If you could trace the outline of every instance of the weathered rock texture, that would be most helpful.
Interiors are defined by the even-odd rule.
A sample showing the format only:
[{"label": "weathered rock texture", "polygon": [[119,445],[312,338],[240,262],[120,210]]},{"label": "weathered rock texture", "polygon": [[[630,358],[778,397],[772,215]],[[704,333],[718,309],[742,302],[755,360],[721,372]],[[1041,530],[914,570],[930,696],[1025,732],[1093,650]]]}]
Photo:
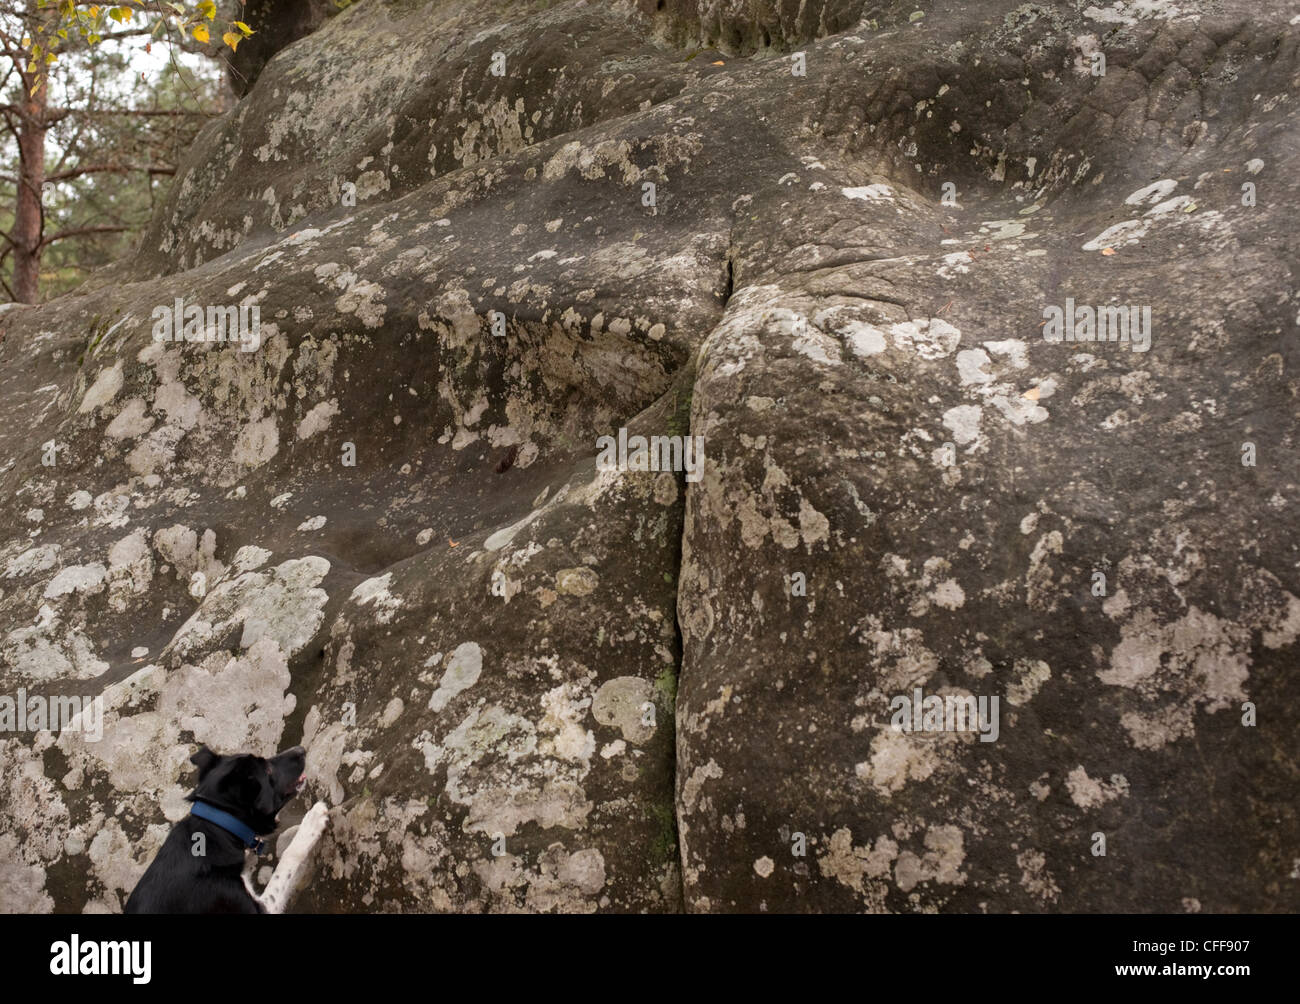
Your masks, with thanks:
[{"label": "weathered rock texture", "polygon": [[[1276,1],[866,3],[861,0],[496,3],[363,1],[274,57],[242,103],[204,131],[137,255],[55,304],[0,313],[4,540],[0,555],[0,692],[104,696],[103,741],[70,731],[0,736],[0,909],[116,911],[183,806],[193,743],[263,752],[301,740],[309,749],[309,795],[333,806],[315,880],[296,908],[317,911],[873,911],[1296,910],[1300,905],[1296,745],[1300,595],[1296,237],[1300,17]],[[891,729],[891,699],[913,693],[999,697],[998,740]],[[261,347],[154,342],[151,310],[185,304],[259,306]],[[704,476],[597,470],[596,438],[629,432],[704,437]],[[1044,307],[1149,305],[1151,348],[1045,341]]]}]

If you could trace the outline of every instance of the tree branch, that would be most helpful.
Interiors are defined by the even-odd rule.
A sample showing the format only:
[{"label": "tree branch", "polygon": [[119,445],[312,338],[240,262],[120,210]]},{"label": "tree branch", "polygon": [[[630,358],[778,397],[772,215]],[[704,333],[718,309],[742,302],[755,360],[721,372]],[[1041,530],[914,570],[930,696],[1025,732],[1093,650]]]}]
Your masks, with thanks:
[{"label": "tree branch", "polygon": [[[44,121],[51,124],[69,116],[85,116],[92,117],[122,115],[143,117],[166,116],[177,116],[181,117],[199,115],[209,116],[215,114],[200,110],[195,111],[163,109],[85,109],[47,108],[44,117]],[[21,107],[11,104],[0,104],[0,110],[23,115]]]},{"label": "tree branch", "polygon": [[126,226],[99,225],[73,228],[58,232],[42,239],[37,251],[54,242],[66,238],[96,233],[123,232],[131,229]]},{"label": "tree branch", "polygon": [[151,174],[175,175],[175,168],[161,165],[141,164],[143,165],[92,164],[46,175],[45,181],[50,182],[67,180],[89,174],[100,173],[117,173],[121,174],[139,171]]}]

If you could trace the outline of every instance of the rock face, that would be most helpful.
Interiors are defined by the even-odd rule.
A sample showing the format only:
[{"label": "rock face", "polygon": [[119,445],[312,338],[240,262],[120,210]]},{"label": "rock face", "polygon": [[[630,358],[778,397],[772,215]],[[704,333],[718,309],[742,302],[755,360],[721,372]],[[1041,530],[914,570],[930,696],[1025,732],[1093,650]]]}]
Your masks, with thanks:
[{"label": "rock face", "polygon": [[[1272,0],[1028,4],[814,2],[408,3],[365,0],[275,56],[239,106],[204,131],[137,254],[56,303],[0,313],[0,452],[6,532],[0,550],[0,695],[102,698],[102,722],[0,733],[0,909],[117,911],[174,820],[184,814],[193,744],[263,753],[300,741],[309,749],[308,791],[282,823],[320,797],[332,807],[313,882],[294,907],[312,911],[1280,911],[1300,908],[1295,739],[1300,596],[1296,239],[1300,19]],[[621,431],[703,446],[702,464],[687,470],[608,469],[606,443]],[[246,308],[243,342],[160,341],[162,318],[191,308]],[[923,718],[899,728],[902,698],[993,709],[981,732]],[[1123,318],[1124,340],[1060,340]]]}]

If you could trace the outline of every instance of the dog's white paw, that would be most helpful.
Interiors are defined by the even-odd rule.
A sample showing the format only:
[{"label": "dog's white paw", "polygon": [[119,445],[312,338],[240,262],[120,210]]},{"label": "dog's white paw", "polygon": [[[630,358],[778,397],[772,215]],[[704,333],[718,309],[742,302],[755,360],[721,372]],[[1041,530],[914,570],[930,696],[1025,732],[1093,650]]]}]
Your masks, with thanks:
[{"label": "dog's white paw", "polygon": [[261,898],[268,913],[281,913],[298,890],[315,846],[323,834],[328,821],[328,810],[323,802],[316,802],[298,826],[297,831],[285,852],[281,857]]}]

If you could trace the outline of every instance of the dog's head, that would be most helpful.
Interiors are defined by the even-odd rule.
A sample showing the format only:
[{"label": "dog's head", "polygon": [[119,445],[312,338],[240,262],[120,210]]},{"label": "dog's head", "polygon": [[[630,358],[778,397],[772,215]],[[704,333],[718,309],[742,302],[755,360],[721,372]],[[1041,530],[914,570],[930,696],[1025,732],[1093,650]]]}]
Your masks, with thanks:
[{"label": "dog's head", "polygon": [[231,813],[246,823],[258,834],[271,833],[276,825],[276,816],[282,807],[300,791],[305,781],[305,750],[300,746],[291,748],[269,759],[248,754],[226,756],[215,753],[204,746],[189,759],[199,770],[198,782],[189,800],[201,800]]}]

